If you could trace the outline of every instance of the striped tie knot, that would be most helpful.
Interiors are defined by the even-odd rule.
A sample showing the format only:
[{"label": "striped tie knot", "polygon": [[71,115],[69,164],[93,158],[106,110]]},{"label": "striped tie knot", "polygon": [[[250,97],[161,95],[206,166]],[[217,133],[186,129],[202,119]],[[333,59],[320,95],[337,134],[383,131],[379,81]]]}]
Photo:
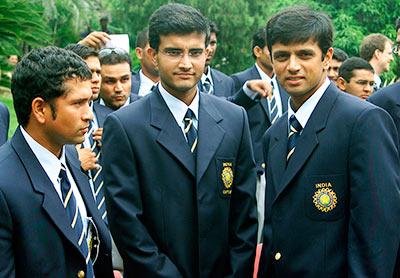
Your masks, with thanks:
[{"label": "striped tie knot", "polygon": [[296,119],[295,115],[292,115],[289,120],[289,129],[288,136],[287,155],[287,161],[289,161],[295,150],[296,146],[296,142],[303,128],[302,127],[298,120]]},{"label": "striped tie knot", "polygon": [[203,89],[204,93],[209,94],[211,93],[211,83],[208,77],[207,77],[203,83]]},{"label": "striped tie knot", "polygon": [[184,132],[191,152],[194,153],[196,149],[198,139],[197,138],[197,131],[193,124],[193,119],[195,119],[195,115],[193,111],[189,108],[186,113],[184,117]]}]

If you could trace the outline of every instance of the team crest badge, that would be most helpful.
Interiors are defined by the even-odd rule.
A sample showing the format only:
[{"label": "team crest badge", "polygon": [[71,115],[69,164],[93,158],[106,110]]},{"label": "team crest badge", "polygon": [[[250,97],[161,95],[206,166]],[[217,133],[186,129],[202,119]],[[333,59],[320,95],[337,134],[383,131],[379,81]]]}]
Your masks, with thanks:
[{"label": "team crest badge", "polygon": [[222,191],[223,195],[231,195],[232,190],[231,188],[233,183],[233,179],[234,175],[233,174],[232,163],[230,162],[224,162],[223,164],[223,168],[221,173],[221,177],[224,187]]},{"label": "team crest badge", "polygon": [[326,188],[321,188],[315,192],[313,198],[313,202],[317,209],[323,212],[327,212],[331,211],[336,207],[337,203],[337,198],[336,194],[332,189]]}]

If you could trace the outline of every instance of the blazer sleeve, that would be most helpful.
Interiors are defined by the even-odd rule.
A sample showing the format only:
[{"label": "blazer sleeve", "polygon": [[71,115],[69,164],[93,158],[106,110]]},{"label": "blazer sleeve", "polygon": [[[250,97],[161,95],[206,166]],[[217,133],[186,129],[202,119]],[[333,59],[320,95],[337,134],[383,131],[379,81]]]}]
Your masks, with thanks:
[{"label": "blazer sleeve", "polygon": [[399,156],[396,145],[398,141],[396,129],[392,120],[386,112],[376,107],[370,107],[362,112],[353,126],[349,151],[349,188],[350,192],[349,209],[350,209],[348,235],[348,277],[392,277],[399,243],[400,225],[400,212],[399,171],[400,167]]},{"label": "blazer sleeve", "polygon": [[140,184],[137,171],[137,163],[127,135],[118,117],[113,113],[108,116],[105,122],[104,128],[103,145],[102,151],[103,155],[103,166],[105,181],[105,188],[107,209],[109,225],[112,235],[124,261],[124,271],[128,276],[134,274],[140,277],[182,277],[177,268],[169,258],[160,251],[148,232],[144,223]]},{"label": "blazer sleeve", "polygon": [[3,192],[0,189],[0,277],[15,277],[15,273],[14,256],[12,244],[13,238],[12,217]]},{"label": "blazer sleeve", "polygon": [[229,239],[230,249],[231,277],[252,277],[255,255],[258,223],[257,218],[255,192],[256,194],[256,171],[251,142],[248,122],[246,113],[242,107],[242,134],[239,153],[237,160],[237,164],[235,173],[234,184],[231,199],[230,219]]}]

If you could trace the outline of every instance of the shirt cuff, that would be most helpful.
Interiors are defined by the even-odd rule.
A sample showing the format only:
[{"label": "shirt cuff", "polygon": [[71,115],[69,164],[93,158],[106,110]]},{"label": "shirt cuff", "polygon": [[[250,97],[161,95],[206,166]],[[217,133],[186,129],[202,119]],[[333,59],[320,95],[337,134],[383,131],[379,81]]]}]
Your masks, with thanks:
[{"label": "shirt cuff", "polygon": [[253,100],[257,100],[259,95],[258,93],[248,88],[247,85],[248,81],[246,81],[243,86],[243,90],[246,95],[251,99]]}]

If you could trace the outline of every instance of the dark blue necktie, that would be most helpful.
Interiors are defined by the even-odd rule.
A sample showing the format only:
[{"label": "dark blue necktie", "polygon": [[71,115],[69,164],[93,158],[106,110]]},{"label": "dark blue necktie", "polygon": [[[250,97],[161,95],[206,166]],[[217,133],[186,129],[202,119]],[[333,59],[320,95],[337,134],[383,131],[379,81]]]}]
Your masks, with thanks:
[{"label": "dark blue necktie", "polygon": [[289,131],[288,135],[287,154],[287,162],[289,161],[295,150],[296,146],[296,142],[299,136],[302,129],[302,127],[301,125],[296,118],[295,115],[292,115],[289,120]]},{"label": "dark blue necktie", "polygon": [[78,241],[77,243],[85,257],[87,266],[87,270],[86,277],[93,277],[94,273],[92,261],[90,259],[91,254],[88,247],[87,240],[87,232],[84,228],[81,215],[79,211],[75,197],[69,180],[66,171],[65,167],[62,163],[59,175],[59,180],[61,188],[62,198],[64,207],[69,220],[69,224],[78,237]]},{"label": "dark blue necktie", "polygon": [[93,121],[90,121],[89,126],[89,130],[88,135],[90,143],[91,149],[96,155],[97,160],[100,167],[97,169],[90,170],[90,175],[92,180],[94,191],[94,195],[97,209],[98,209],[102,219],[107,225],[107,214],[105,202],[104,188],[103,187],[104,181],[103,183],[102,167],[100,163],[101,157],[101,150],[96,141],[94,141],[93,136],[94,129],[93,125]]},{"label": "dark blue necktie", "polygon": [[195,116],[193,111],[189,108],[186,113],[184,117],[184,132],[191,152],[194,153],[196,152],[197,142],[198,140],[197,135],[197,131],[193,124],[193,119],[195,119]]}]

